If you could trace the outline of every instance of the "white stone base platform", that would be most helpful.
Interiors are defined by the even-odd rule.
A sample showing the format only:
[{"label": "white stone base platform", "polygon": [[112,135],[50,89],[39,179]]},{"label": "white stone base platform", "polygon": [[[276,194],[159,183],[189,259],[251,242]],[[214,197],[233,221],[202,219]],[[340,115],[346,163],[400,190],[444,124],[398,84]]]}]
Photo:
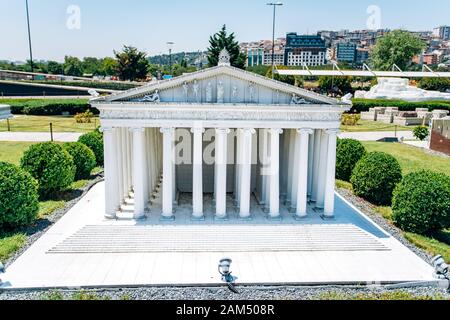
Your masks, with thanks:
[{"label": "white stone base platform", "polygon": [[65,215],[11,265],[2,277],[4,289],[35,288],[65,288],[135,286],[155,285],[159,286],[216,285],[221,283],[217,268],[218,260],[226,256],[234,259],[231,268],[239,284],[358,284],[391,283],[432,280],[432,268],[425,262],[395,239],[387,234],[337,195],[336,200],[336,219],[332,221],[323,221],[318,213],[310,210],[308,218],[298,221],[291,218],[285,209],[282,221],[270,221],[261,216],[249,222],[230,218],[228,222],[216,222],[212,219],[195,222],[184,216],[182,211],[175,212],[176,220],[170,223],[151,218],[141,221],[104,219],[104,183],[99,183]]}]

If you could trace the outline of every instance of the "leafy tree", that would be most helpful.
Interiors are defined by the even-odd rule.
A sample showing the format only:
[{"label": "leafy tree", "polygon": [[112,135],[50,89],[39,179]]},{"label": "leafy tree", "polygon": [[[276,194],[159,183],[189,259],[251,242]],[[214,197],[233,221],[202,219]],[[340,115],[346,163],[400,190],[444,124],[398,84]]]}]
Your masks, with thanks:
[{"label": "leafy tree", "polygon": [[245,67],[247,56],[240,51],[240,47],[238,41],[235,40],[235,33],[228,34],[226,29],[226,25],[223,25],[222,29],[217,33],[210,37],[209,41],[210,45],[207,52],[209,66],[217,66],[220,52],[225,48],[229,52],[230,56],[230,62],[232,66],[239,68],[244,69]]},{"label": "leafy tree", "polygon": [[83,74],[83,70],[82,63],[79,58],[70,56],[65,56],[64,67],[64,71],[65,75],[76,76],[82,76]]},{"label": "leafy tree", "polygon": [[119,77],[123,80],[128,80],[132,81],[145,79],[147,75],[148,71],[149,63],[146,57],[148,55],[144,52],[138,51],[138,49],[134,47],[130,46],[124,46],[122,52],[118,52],[114,51],[115,56],[117,62],[116,71]]},{"label": "leafy tree", "polygon": [[449,89],[450,89],[450,80],[447,78],[423,78],[419,81],[418,86],[421,88],[427,90],[432,90],[444,92]]},{"label": "leafy tree", "polygon": [[87,74],[97,75],[100,74],[101,65],[102,63],[101,59],[100,59],[93,57],[85,57],[82,62],[82,68],[84,73]]},{"label": "leafy tree", "polygon": [[346,93],[352,92],[352,77],[338,77],[326,76],[322,76],[320,77],[319,78],[319,88],[324,91],[329,92],[335,93],[341,95],[348,94]]},{"label": "leafy tree", "polygon": [[395,30],[388,33],[379,39],[378,40],[371,55],[371,60],[374,68],[381,70],[389,70],[395,63],[400,69],[405,69],[410,64],[411,60],[415,55],[420,54],[427,45],[421,39],[407,31],[401,30]]},{"label": "leafy tree", "polygon": [[55,61],[48,61],[47,66],[48,72],[51,74],[61,74],[63,71],[63,65]]},{"label": "leafy tree", "polygon": [[[303,77],[299,76],[285,75],[281,75],[277,73],[275,73],[274,78],[274,80],[280,81],[285,83],[299,87],[303,85],[304,81]],[[272,69],[270,65],[267,70],[265,76],[269,78],[272,78]],[[283,66],[277,66],[277,69],[283,70],[284,69],[290,69],[289,67]]]},{"label": "leafy tree", "polygon": [[103,59],[100,67],[100,74],[106,76],[111,76],[116,74],[117,65],[117,61],[113,58],[109,57],[107,57]]}]

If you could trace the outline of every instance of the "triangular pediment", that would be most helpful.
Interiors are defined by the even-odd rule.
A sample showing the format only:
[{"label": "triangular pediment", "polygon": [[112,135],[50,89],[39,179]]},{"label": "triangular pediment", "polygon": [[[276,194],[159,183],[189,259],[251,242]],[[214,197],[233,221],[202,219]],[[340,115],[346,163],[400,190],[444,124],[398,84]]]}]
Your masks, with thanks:
[{"label": "triangular pediment", "polygon": [[324,104],[335,105],[342,104],[341,101],[321,95],[249,72],[229,66],[219,66],[187,74],[173,79],[149,83],[141,87],[117,93],[105,97],[97,98],[90,101],[102,103],[106,102],[173,103],[214,104],[313,104]]}]

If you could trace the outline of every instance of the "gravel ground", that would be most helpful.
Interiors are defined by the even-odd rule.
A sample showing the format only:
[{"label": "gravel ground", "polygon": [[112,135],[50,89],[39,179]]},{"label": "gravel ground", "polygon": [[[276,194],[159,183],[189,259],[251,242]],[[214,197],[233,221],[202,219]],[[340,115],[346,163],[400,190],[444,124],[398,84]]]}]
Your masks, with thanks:
[{"label": "gravel ground", "polygon": [[[450,295],[445,290],[431,287],[406,288],[401,291],[397,290],[389,290],[379,287],[333,286],[310,287],[296,286],[268,287],[238,287],[239,294],[233,293],[225,287],[186,287],[182,288],[170,287],[147,287],[131,289],[127,288],[100,290],[86,290],[82,291],[86,300],[89,294],[93,299],[130,300],[242,300],[298,300],[353,299],[358,295],[380,299],[389,297],[399,299],[450,299]],[[0,292],[0,300],[37,300],[50,299],[49,295],[61,299],[74,299],[73,294],[80,294],[80,291],[61,290],[59,291],[34,291]]]},{"label": "gravel ground", "polygon": [[[289,300],[345,299],[351,299],[359,295],[374,298],[381,298],[414,299],[432,298],[437,299],[450,299],[450,293],[445,289],[434,287],[417,287],[392,290],[382,286],[282,286],[271,287],[255,286],[237,286],[239,294],[233,293],[225,287],[152,287],[130,288],[87,289],[82,291],[78,290],[32,290],[0,291],[0,300],[37,300],[48,299],[50,294],[53,298],[64,299],[74,299],[73,295],[83,293],[85,298],[121,300],[119,299],[136,300],[214,300],[218,299],[223,300],[268,300],[272,299]],[[405,239],[399,229],[394,226],[374,211],[375,206],[352,194],[350,190],[340,189],[337,191],[351,203],[363,212],[382,228],[414,252],[425,261],[429,262],[431,257],[428,253],[412,244]],[[26,232],[30,235],[25,246],[6,262],[7,267],[19,256],[53,224],[57,221],[78,201],[79,197],[68,202],[64,209],[59,210],[50,216],[31,227]],[[80,197],[84,196],[90,189],[94,185],[103,179],[100,175],[84,189]]]}]

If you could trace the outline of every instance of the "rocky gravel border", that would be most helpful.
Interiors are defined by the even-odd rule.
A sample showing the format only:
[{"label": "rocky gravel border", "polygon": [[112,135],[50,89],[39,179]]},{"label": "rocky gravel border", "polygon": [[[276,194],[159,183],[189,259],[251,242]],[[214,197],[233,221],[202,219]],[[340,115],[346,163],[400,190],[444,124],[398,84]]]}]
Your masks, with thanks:
[{"label": "rocky gravel border", "polygon": [[10,291],[0,292],[0,300],[49,300],[51,296],[69,300],[74,299],[74,294],[94,295],[94,299],[123,300],[245,300],[313,300],[336,299],[351,299],[358,295],[369,295],[375,298],[379,295],[385,293],[389,293],[399,299],[406,294],[410,294],[410,298],[446,299],[450,299],[450,294],[446,290],[434,287],[426,287],[406,288],[401,290],[389,290],[383,287],[357,286],[269,286],[265,287],[261,286],[237,286],[238,294],[231,292],[226,286],[221,287],[155,287],[125,288],[94,290],[58,290]]},{"label": "rocky gravel border", "polygon": [[94,179],[90,180],[84,188],[80,189],[81,194],[75,198],[71,200],[66,202],[64,207],[55,211],[49,215],[41,219],[39,219],[31,225],[16,231],[21,232],[27,235],[27,239],[25,244],[9,258],[3,262],[6,268],[10,265],[23,253],[36,241],[55,223],[67,213],[81,198],[85,196],[94,185],[98,183],[104,179],[102,171],[94,176]]}]

